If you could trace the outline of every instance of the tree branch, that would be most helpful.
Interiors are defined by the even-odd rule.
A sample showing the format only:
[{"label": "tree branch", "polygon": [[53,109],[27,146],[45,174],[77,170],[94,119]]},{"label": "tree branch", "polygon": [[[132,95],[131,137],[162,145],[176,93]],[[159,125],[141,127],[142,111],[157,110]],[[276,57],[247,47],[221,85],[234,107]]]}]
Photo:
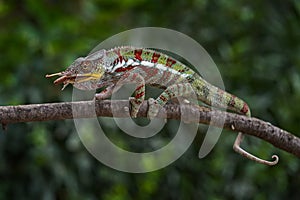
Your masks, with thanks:
[{"label": "tree branch", "polygon": [[[185,110],[185,113],[188,113],[192,115],[198,113],[200,114],[199,123],[207,124],[211,124],[218,127],[240,132],[260,138],[272,144],[276,147],[286,151],[300,158],[300,138],[297,137],[286,131],[274,126],[269,123],[256,118],[250,118],[240,115],[223,111],[218,111],[212,110],[206,107],[199,107],[191,106],[187,104],[181,105],[171,103],[163,107],[166,110],[168,119],[181,119],[181,109]],[[120,118],[129,117],[127,112],[125,112],[124,108],[129,108],[129,102],[126,100],[117,100],[113,101],[107,100],[101,101],[86,101],[70,102],[56,103],[36,104],[12,106],[0,106],[0,123],[5,126],[5,125],[13,123],[26,122],[40,121],[59,120],[77,118],[85,118],[94,117],[95,110],[97,116],[110,117],[116,117]],[[142,105],[138,114],[138,117],[146,117],[148,107],[147,100]],[[76,113],[72,111],[72,106],[76,106]],[[163,117],[163,113],[159,112],[158,117]],[[226,115],[224,126],[221,122],[224,118]],[[112,109],[113,107],[114,113],[112,113]]]}]

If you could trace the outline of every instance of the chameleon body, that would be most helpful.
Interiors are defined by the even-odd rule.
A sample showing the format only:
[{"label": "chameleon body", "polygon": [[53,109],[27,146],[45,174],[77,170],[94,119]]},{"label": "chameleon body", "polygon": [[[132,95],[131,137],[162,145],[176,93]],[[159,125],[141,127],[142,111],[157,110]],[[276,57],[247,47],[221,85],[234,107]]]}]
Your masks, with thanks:
[{"label": "chameleon body", "polygon": [[[156,116],[161,106],[163,106],[170,100],[177,97],[187,97],[194,92],[198,100],[206,104],[221,108],[229,109],[237,113],[245,115],[249,117],[251,116],[249,107],[243,100],[225,91],[210,84],[194,71],[182,63],[171,57],[163,53],[149,49],[126,46],[124,47],[119,47],[108,50],[99,50],[85,57],[81,57],[75,60],[65,71],[45,76],[50,77],[58,75],[60,77],[54,81],[55,84],[64,83],[63,89],[70,83],[79,89],[86,90],[96,90],[94,89],[105,87],[103,91],[94,95],[98,99],[104,99],[109,97],[123,85],[127,83],[136,83],[134,95],[130,100],[131,104],[131,116],[136,117],[139,109],[145,97],[145,85],[148,85],[165,89],[155,100],[151,99],[147,116],[151,119]],[[234,144],[234,150],[246,157],[257,162],[269,165],[275,165],[278,161],[278,157],[274,154],[275,161],[267,161],[256,157],[242,149],[240,146],[243,136],[240,132]]]}]

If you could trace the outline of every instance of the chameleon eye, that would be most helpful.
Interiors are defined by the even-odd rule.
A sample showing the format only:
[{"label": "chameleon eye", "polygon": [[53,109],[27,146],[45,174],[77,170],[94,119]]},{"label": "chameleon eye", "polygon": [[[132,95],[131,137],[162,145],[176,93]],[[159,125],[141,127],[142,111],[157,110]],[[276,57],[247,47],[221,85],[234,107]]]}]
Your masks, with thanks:
[{"label": "chameleon eye", "polygon": [[84,61],[82,64],[83,69],[88,69],[88,68],[91,64],[91,62],[89,61]]}]

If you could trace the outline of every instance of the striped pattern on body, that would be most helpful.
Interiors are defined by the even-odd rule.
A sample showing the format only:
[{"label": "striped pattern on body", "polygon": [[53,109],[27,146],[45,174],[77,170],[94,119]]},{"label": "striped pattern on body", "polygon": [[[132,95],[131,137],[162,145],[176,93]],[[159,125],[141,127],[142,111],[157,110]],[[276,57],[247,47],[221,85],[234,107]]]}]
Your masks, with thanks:
[{"label": "striped pattern on body", "polygon": [[[196,94],[199,100],[207,104],[215,107],[226,108],[238,113],[250,116],[250,111],[248,105],[242,100],[233,95],[226,92],[212,85],[206,81],[191,69],[182,63],[165,54],[149,49],[126,47],[120,47],[107,51],[107,56],[115,58],[112,64],[108,68],[107,73],[112,74],[116,77],[121,77],[125,74],[140,74],[145,80],[145,84],[147,84],[166,89],[156,100],[156,103],[162,106],[170,99],[181,96],[187,96],[191,92],[189,86],[190,85]],[[141,102],[144,97],[145,91],[141,87],[137,87],[138,91],[135,92],[136,101]],[[187,81],[189,84],[185,84]]]}]

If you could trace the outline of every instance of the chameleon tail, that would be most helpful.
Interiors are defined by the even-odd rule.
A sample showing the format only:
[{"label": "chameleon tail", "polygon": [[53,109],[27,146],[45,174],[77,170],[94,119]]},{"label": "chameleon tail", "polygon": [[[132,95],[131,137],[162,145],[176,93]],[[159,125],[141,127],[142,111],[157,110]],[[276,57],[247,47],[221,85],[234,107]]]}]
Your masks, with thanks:
[{"label": "chameleon tail", "polygon": [[233,148],[236,152],[249,159],[257,162],[263,164],[270,165],[268,166],[276,165],[278,163],[279,159],[280,158],[276,155],[272,155],[273,161],[269,161],[261,159],[247,152],[243,149],[240,146],[241,143],[243,139],[244,135],[243,133],[239,132],[237,137],[234,143]]},{"label": "chameleon tail", "polygon": [[[233,148],[236,152],[249,159],[255,161],[259,163],[268,165],[270,166],[278,164],[279,158],[277,155],[273,155],[272,158],[274,159],[273,161],[269,161],[261,159],[249,153],[240,147],[240,145],[243,139],[244,135],[242,132],[239,132],[237,137],[234,143]],[[251,117],[250,110],[247,104],[242,100],[236,97],[231,95],[232,97],[230,98],[232,102],[234,99],[234,103],[230,108],[230,102],[226,105],[229,105],[229,109],[233,110],[249,117]]]},{"label": "chameleon tail", "polygon": [[[241,114],[251,117],[250,110],[247,104],[242,100],[237,97],[226,92],[210,84],[203,79],[197,75],[193,75],[196,77],[192,83],[192,85],[198,95],[198,99],[209,105],[215,106],[216,107],[228,109]],[[244,134],[240,132],[239,133],[234,143],[233,148],[236,152],[249,159],[263,164],[269,165],[273,165],[278,164],[279,158],[276,154],[271,157],[275,160],[269,161],[261,159],[247,152],[239,146],[243,140]]]}]

